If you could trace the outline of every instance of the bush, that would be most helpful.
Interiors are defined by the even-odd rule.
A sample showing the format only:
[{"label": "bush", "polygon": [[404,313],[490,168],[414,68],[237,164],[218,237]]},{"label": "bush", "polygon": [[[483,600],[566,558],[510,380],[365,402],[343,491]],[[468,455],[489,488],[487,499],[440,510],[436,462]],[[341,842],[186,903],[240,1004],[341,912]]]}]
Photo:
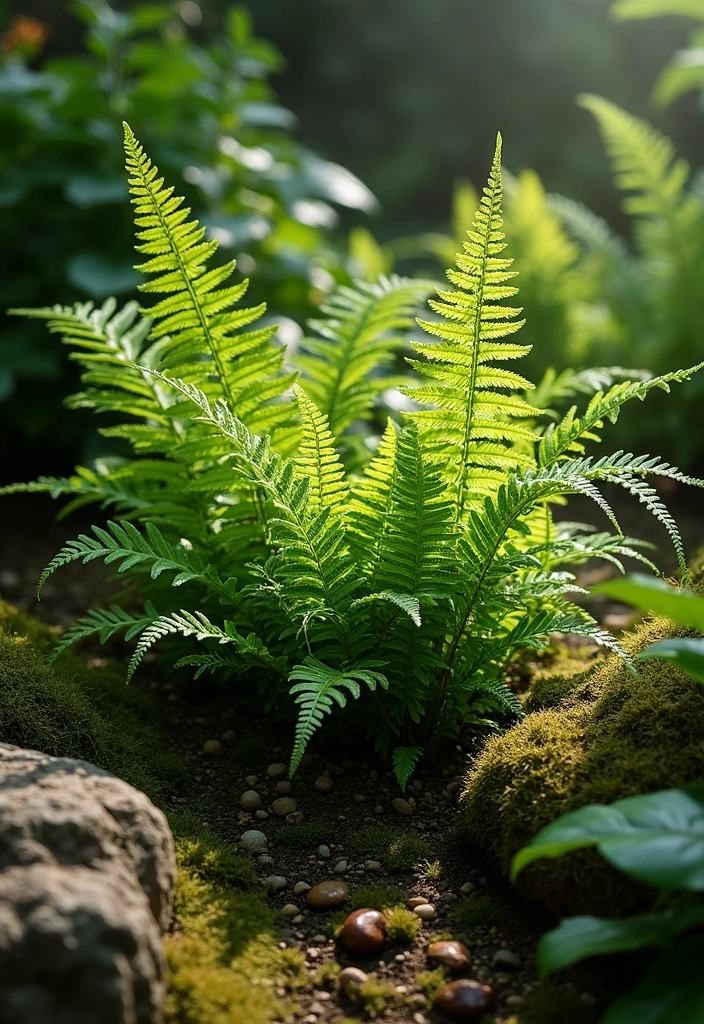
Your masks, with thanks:
[{"label": "bush", "polygon": [[[651,661],[641,664],[637,678],[618,660],[610,657],[565,686],[561,701],[554,707],[531,713],[508,734],[490,739],[467,777],[462,804],[462,828],[467,838],[491,854],[506,875],[513,857],[540,829],[568,811],[592,803],[610,803],[621,798],[704,780],[704,688],[668,663]],[[647,891],[627,882],[592,851],[575,851],[555,862],[536,863],[524,872],[518,883],[527,896],[544,902],[557,913],[604,913],[610,916],[638,909]],[[655,618],[639,626],[622,641],[632,655],[660,638],[685,634],[665,620]]]}]

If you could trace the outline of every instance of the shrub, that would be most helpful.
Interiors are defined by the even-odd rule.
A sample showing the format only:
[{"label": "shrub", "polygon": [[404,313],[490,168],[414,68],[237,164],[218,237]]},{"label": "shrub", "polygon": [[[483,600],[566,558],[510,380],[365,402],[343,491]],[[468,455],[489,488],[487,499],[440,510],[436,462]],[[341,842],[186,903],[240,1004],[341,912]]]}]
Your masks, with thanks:
[{"label": "shrub", "polygon": [[[139,637],[128,676],[158,639],[189,640],[176,665],[230,677],[252,672],[266,707],[289,695],[299,711],[290,769],[294,773],[313,734],[334,709],[356,702],[349,713],[391,756],[403,784],[422,751],[469,724],[482,731],[512,720],[522,709],[504,680],[505,665],[522,649],[544,647],[551,633],[574,632],[620,652],[619,646],[583,609],[567,600],[575,578],[562,567],[596,557],[642,556],[624,536],[598,484],[615,482],[639,498],[668,530],[685,569],[680,535],[647,476],[689,480],[660,459],[621,453],[596,459],[582,451],[607,418],[615,422],[624,403],[688,378],[697,367],[649,380],[615,382],[611,370],[596,373],[597,391],[581,416],[574,409],[545,428],[536,426],[537,410],[518,395],[530,382],[498,364],[525,356],[526,347],[504,339],[520,330],[519,308],[505,304],[515,293],[511,261],[502,257],[500,140],[469,239],[430,307],[438,319],[418,321],[431,340],[414,342],[413,367],[424,380],[404,389],[421,407],[408,414],[403,428],[390,421],[370,462],[361,429],[369,430],[370,409],[387,384],[384,373],[426,285],[393,277],[336,293],[295,360],[301,378],[290,400],[295,374],[284,366],[286,352],[272,343],[274,326],[255,326],[264,308],[239,308],[247,282],[231,284],[234,262],[206,268],[217,247],[168,188],[127,125],[125,143],[145,292],[159,297],[143,314],[134,303],[117,312],[114,304],[34,311],[75,349],[87,388],[75,403],[119,414],[123,422],[104,431],[131,444],[136,457],[65,479],[41,480],[28,488],[111,506],[120,519],[69,542],[48,565],[39,583],[68,562],[101,559],[143,586],[144,610],[94,609],[65,633],[58,650],[87,635]],[[550,504],[576,492],[588,495],[608,514],[616,532],[598,533],[552,524]]]},{"label": "shrub", "polygon": [[[562,703],[553,709],[533,712],[506,735],[490,739],[466,778],[460,821],[466,837],[493,855],[502,871],[507,873],[513,856],[543,827],[568,811],[593,803],[604,803],[704,779],[704,688],[667,662],[644,661],[636,677],[617,659],[609,658],[579,677]],[[576,851],[552,863],[539,862],[526,869],[519,880],[522,890],[530,897],[542,901],[558,913],[623,913],[637,908],[648,895],[642,888],[628,883],[592,851]],[[654,641],[682,633],[665,620],[654,619],[639,626],[622,640],[633,657]]]}]

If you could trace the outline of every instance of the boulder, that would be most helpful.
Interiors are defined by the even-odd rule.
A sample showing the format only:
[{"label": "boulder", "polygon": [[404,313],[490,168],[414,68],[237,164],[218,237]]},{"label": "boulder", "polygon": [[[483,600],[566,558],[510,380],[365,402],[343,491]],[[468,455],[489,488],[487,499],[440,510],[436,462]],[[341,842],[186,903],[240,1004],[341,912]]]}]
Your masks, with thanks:
[{"label": "boulder", "polygon": [[0,744],[0,1019],[5,1024],[114,1024],[158,1024],[165,990],[161,934],[169,925],[175,880],[174,844],[165,817],[144,795],[126,783],[89,764]]}]

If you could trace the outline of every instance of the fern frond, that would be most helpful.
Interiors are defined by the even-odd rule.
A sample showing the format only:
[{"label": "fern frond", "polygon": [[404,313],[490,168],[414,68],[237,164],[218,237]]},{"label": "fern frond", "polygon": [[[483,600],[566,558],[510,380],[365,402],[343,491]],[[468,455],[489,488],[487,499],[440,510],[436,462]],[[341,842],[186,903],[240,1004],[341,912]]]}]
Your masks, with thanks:
[{"label": "fern frond", "polygon": [[418,761],[423,754],[423,747],[417,746],[405,747],[399,746],[394,748],[392,756],[394,773],[402,791],[405,792],[408,781],[415,768]]},{"label": "fern frond", "polygon": [[51,665],[69,646],[87,637],[98,634],[100,643],[104,644],[115,634],[124,631],[124,638],[127,642],[149,626],[159,616],[153,604],[148,600],[145,605],[145,610],[143,616],[133,616],[117,605],[113,605],[108,609],[90,609],[88,613],[70,626],[61,636],[48,661]]},{"label": "fern frond", "polygon": [[412,327],[414,311],[432,290],[432,285],[422,281],[382,275],[374,283],[356,282],[354,287],[340,286],[321,309],[326,318],[308,323],[315,336],[305,338],[301,343],[302,353],[297,355],[296,363],[302,372],[301,386],[329,423],[332,434],[338,438],[357,420],[365,418],[378,396],[394,381],[387,375],[395,352],[404,342],[403,332]]},{"label": "fern frond", "polygon": [[217,592],[231,597],[229,589],[219,578],[211,566],[202,564],[199,555],[182,543],[175,545],[168,542],[153,524],[146,524],[146,537],[132,524],[126,521],[119,524],[109,520],[107,530],[94,525],[91,529],[94,537],[81,533],[78,538],[67,543],[42,572],[38,585],[38,595],[49,576],[59,568],[79,559],[84,564],[98,559],[109,565],[119,561],[118,572],[122,573],[137,566],[146,569],[152,579],[156,579],[164,572],[174,572],[173,586],[196,580]]},{"label": "fern frond", "polygon": [[389,591],[384,591],[377,593],[373,593],[357,599],[351,605],[352,609],[380,601],[389,603],[394,605],[402,611],[413,621],[416,626],[420,627],[422,623],[420,608],[420,602],[417,597],[402,593],[397,593]]},{"label": "fern frond", "polygon": [[289,675],[289,681],[294,683],[289,692],[296,695],[295,701],[300,707],[289,771],[289,775],[293,776],[312,736],[322,723],[324,716],[332,712],[334,702],[343,708],[347,701],[345,690],[356,700],[361,694],[360,682],[373,691],[378,685],[383,689],[388,688],[388,680],[377,668],[383,667],[383,662],[368,661],[344,670],[338,670],[331,668],[312,656],[307,656],[302,664],[293,667]]},{"label": "fern frond", "polygon": [[457,268],[446,273],[455,290],[438,290],[438,298],[429,302],[439,321],[419,321],[420,327],[440,341],[411,343],[424,360],[410,361],[417,371],[431,379],[429,386],[404,388],[406,395],[430,407],[411,414],[425,435],[432,436],[437,446],[436,460],[440,463],[455,506],[455,519],[460,522],[484,494],[493,492],[500,475],[524,461],[516,446],[530,444],[534,438],[530,426],[520,422],[534,416],[534,410],[523,399],[512,393],[533,387],[517,373],[494,366],[495,362],[518,358],[526,353],[526,347],[499,340],[521,329],[520,309],[504,303],[518,292],[510,282],[517,274],[510,269],[512,260],[500,256],[505,247],[501,215],[501,140],[499,136],[488,183],[462,253],[457,255]]},{"label": "fern frond", "polygon": [[[161,369],[185,380],[199,380],[211,398],[225,397],[240,418],[254,429],[276,432],[289,424],[290,407],[279,400],[296,378],[281,372],[284,352],[270,344],[276,328],[272,326],[241,332],[264,314],[265,305],[250,309],[234,308],[247,290],[247,280],[235,285],[226,284],[235,269],[235,260],[209,270],[205,267],[219,246],[215,240],[204,241],[205,229],[189,217],[190,211],[159,174],[128,126],[124,124],[126,162],[138,236],[137,251],[149,258],[136,268],[151,279],[140,286],[142,291],[166,296],[148,310],[153,323],[152,339],[169,338],[161,356]],[[204,362],[209,363],[212,376],[210,382]]]},{"label": "fern frond", "polygon": [[308,496],[311,509],[318,513],[329,508],[339,514],[348,497],[348,492],[343,465],[335,448],[335,439],[330,429],[326,415],[319,410],[301,387],[296,387],[296,393],[303,426],[301,439],[296,462],[298,473],[309,480]]}]

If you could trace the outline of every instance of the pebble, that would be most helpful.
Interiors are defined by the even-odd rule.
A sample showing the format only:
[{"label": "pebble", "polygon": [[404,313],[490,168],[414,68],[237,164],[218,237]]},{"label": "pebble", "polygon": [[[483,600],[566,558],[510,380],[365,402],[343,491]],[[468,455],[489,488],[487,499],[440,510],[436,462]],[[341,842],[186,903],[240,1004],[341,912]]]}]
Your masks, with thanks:
[{"label": "pebble", "polygon": [[454,1019],[463,1020],[480,1019],[494,1008],[497,999],[492,989],[473,980],[462,979],[451,983],[442,988],[434,997],[434,1006]]},{"label": "pebble", "polygon": [[376,872],[380,871],[382,866],[380,862],[372,860],[367,860],[364,864],[364,870],[368,872]]},{"label": "pebble", "polygon": [[420,897],[412,897],[407,900],[407,906],[412,910],[419,906],[427,905],[427,899]]},{"label": "pebble", "polygon": [[345,967],[338,976],[337,980],[339,988],[344,992],[348,993],[355,990],[368,981],[368,975],[360,969],[355,967]]},{"label": "pebble", "polygon": [[465,882],[460,888],[460,892],[465,895],[468,895],[474,891],[476,887],[473,882]]},{"label": "pebble", "polygon": [[381,805],[376,805],[373,811],[377,814],[382,814],[383,812],[383,806]]},{"label": "pebble", "polygon": [[327,793],[332,791],[334,784],[332,779],[328,776],[322,775],[314,782],[314,787],[318,792]]},{"label": "pebble", "polygon": [[437,912],[432,904],[425,903],[413,908],[413,912],[422,920],[433,920],[437,917]]},{"label": "pebble", "polygon": [[327,845],[322,845],[318,848],[317,852],[320,857],[326,859],[330,858],[331,852]]},{"label": "pebble", "polygon": [[262,866],[270,866],[274,864],[274,858],[267,854],[263,854],[257,857],[257,863]]},{"label": "pebble", "polygon": [[281,763],[277,763],[273,764],[270,764],[267,769],[267,775],[271,778],[278,777],[285,774],[287,769],[285,764]]},{"label": "pebble", "polygon": [[268,819],[269,815],[265,810],[257,810],[255,814],[256,819],[262,821]]},{"label": "pebble", "polygon": [[419,1011],[414,1013],[412,1019],[415,1024],[428,1024],[428,1018],[421,1012]]},{"label": "pebble", "polygon": [[439,941],[431,943],[427,946],[426,954],[429,961],[444,966],[452,973],[461,973],[470,969],[472,963],[471,954],[465,945],[457,941],[452,940],[448,941]]},{"label": "pebble", "polygon": [[339,880],[331,880],[320,883],[309,890],[306,897],[306,901],[309,906],[319,908],[325,908],[339,906],[346,902],[349,897],[349,888],[347,884]]},{"label": "pebble", "polygon": [[258,776],[254,775],[250,775],[245,778],[246,783],[250,788],[256,786],[258,781]]},{"label": "pebble", "polygon": [[282,780],[277,783],[275,787],[275,792],[282,795],[289,795],[292,790],[292,785],[290,781],[286,780]]},{"label": "pebble", "polygon": [[226,730],[222,735],[222,740],[226,742],[230,742],[234,741],[237,737],[237,733],[233,730]]},{"label": "pebble", "polygon": [[382,948],[385,940],[386,926],[386,920],[383,914],[376,910],[365,908],[353,912],[346,918],[339,936],[341,941],[346,948],[354,953],[367,954],[375,952]]},{"label": "pebble", "polygon": [[284,876],[270,875],[265,880],[265,885],[268,890],[272,891],[276,891],[283,888],[288,884],[287,880]]},{"label": "pebble", "polygon": [[397,798],[392,801],[392,806],[396,813],[401,815],[408,816],[412,814],[413,809],[408,801],[402,798]]},{"label": "pebble", "polygon": [[324,934],[315,934],[312,939],[313,942],[318,943],[325,943],[327,940],[327,936]]},{"label": "pebble", "polygon": [[320,955],[320,949],[313,947],[309,947],[306,951],[306,957],[310,959],[317,959]]},{"label": "pebble", "polygon": [[325,1011],[323,1006],[319,1002],[315,1001],[309,1006],[309,1012],[314,1015],[318,1016],[322,1015]]},{"label": "pebble", "polygon": [[304,814],[300,811],[296,811],[286,815],[286,820],[287,824],[292,825],[297,825],[301,823],[304,819]]},{"label": "pebble", "polygon": [[311,886],[307,883],[303,881],[298,881],[294,886],[293,890],[294,894],[298,895],[306,893],[310,890]]},{"label": "pebble", "polygon": [[521,966],[521,961],[518,955],[507,949],[501,947],[494,955],[492,961],[493,966],[505,970],[518,970]]},{"label": "pebble", "polygon": [[204,754],[211,755],[217,754],[221,751],[222,747],[221,741],[214,739],[205,741],[202,750]]},{"label": "pebble", "polygon": [[247,830],[240,838],[240,846],[247,851],[251,853],[265,853],[268,847],[267,836],[259,830]]},{"label": "pebble", "polygon": [[280,797],[273,802],[272,807],[274,814],[280,817],[284,817],[296,811],[297,807],[296,802],[292,797]]},{"label": "pebble", "polygon": [[261,797],[255,790],[248,790],[243,793],[240,799],[240,805],[243,810],[248,811],[257,811],[261,806]]},{"label": "pebble", "polygon": [[344,859],[337,862],[333,870],[335,874],[345,873],[347,870],[348,864],[347,860]]},{"label": "pebble", "polygon": [[299,908],[292,904],[287,904],[281,909],[281,914],[287,917],[294,917],[298,916],[299,912]]},{"label": "pebble", "polygon": [[509,1009],[520,1009],[523,1005],[525,1001],[523,996],[519,994],[513,994],[506,997],[505,1001],[506,1005]]}]

